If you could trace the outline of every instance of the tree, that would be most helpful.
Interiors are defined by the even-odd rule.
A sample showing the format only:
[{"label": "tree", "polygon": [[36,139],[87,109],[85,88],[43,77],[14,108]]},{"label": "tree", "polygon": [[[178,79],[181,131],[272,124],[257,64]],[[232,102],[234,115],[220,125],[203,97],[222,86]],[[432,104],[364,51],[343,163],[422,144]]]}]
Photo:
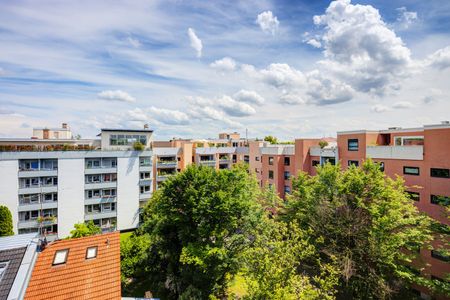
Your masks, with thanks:
[{"label": "tree", "polygon": [[13,228],[12,214],[11,213],[7,206],[0,205],[0,236],[9,236],[14,235]]},{"label": "tree", "polygon": [[[295,222],[301,229],[309,231],[309,240],[318,253],[321,263],[331,265],[338,271],[337,299],[383,299],[391,297],[412,283],[423,283],[427,281],[410,265],[418,256],[418,250],[432,239],[429,228],[431,219],[420,213],[404,191],[404,181],[399,178],[394,180],[386,177],[377,164],[368,159],[361,168],[352,167],[345,171],[340,171],[340,166],[326,165],[317,169],[318,174],[314,178],[302,173],[293,181],[293,194],[288,200],[286,215],[282,218],[288,222]],[[303,268],[321,269],[316,260],[303,263]]]},{"label": "tree", "polygon": [[141,142],[137,141],[135,143],[134,141],[133,148],[134,150],[138,151],[142,151],[146,148],[145,147]]},{"label": "tree", "polygon": [[324,140],[320,140],[322,141],[318,141],[320,142],[318,143],[321,149],[326,148],[324,147],[328,146],[328,142]]},{"label": "tree", "polygon": [[136,237],[147,235],[148,244],[135,247],[129,247],[140,257],[137,261],[127,266],[127,277],[124,281],[125,290],[131,291],[139,287],[133,287],[134,283],[144,286],[141,290],[150,290],[153,294],[165,299],[206,299],[210,297],[225,297],[228,284],[242,265],[241,254],[253,241],[263,213],[256,201],[258,186],[256,180],[248,174],[247,167],[238,164],[233,169],[218,171],[208,167],[192,166],[165,181],[160,190],[156,191],[144,210],[143,217],[144,223],[136,233]]},{"label": "tree", "polygon": [[269,136],[264,137],[264,141],[270,142],[270,144],[277,144],[278,142],[277,138],[273,136],[269,135]]},{"label": "tree", "polygon": [[75,229],[70,232],[70,238],[77,238],[89,236],[97,234],[101,234],[102,232],[100,227],[94,224],[95,223],[91,220],[87,222],[88,223],[84,222],[75,224],[74,227]]}]

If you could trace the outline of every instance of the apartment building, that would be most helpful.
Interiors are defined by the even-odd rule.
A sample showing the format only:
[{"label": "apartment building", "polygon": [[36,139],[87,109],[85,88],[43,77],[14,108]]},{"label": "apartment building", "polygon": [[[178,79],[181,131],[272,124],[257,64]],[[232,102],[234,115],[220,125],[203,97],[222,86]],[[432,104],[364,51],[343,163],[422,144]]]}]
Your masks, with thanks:
[{"label": "apartment building", "polygon": [[[63,140],[55,137],[43,139],[36,137],[25,139],[1,139],[0,144],[0,185],[1,195],[0,204],[6,205],[12,211],[14,232],[19,234],[35,232],[40,232],[52,237],[66,238],[75,223],[91,220],[104,231],[121,230],[136,228],[139,223],[139,209],[151,197],[153,176],[153,154],[151,149],[152,131],[147,128],[142,130],[126,129],[102,129],[98,139],[86,140],[64,139],[72,134],[67,132]],[[144,145],[144,151],[133,151],[133,144],[138,141]]]}]

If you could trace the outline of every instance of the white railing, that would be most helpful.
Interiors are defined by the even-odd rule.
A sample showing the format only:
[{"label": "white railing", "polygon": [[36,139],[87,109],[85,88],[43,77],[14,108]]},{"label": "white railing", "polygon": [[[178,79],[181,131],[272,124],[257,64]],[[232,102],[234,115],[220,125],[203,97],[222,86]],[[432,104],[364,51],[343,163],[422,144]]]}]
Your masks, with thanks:
[{"label": "white railing", "polygon": [[366,156],[371,158],[384,159],[392,159],[415,160],[423,160],[423,146],[416,146],[366,146]]}]

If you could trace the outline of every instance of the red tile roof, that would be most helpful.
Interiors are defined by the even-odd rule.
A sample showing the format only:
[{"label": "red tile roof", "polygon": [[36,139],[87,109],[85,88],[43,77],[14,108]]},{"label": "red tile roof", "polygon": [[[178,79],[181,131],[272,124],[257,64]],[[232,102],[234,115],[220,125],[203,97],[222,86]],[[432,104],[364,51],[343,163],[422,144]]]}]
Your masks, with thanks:
[{"label": "red tile roof", "polygon": [[[57,241],[49,244],[45,250],[39,254],[24,299],[121,299],[120,268],[120,232],[108,233],[110,234],[97,235],[89,237]],[[67,260],[65,264],[53,266],[53,261],[56,250],[69,249]],[[87,247],[98,246],[97,257],[92,259],[86,259],[86,253]]]}]

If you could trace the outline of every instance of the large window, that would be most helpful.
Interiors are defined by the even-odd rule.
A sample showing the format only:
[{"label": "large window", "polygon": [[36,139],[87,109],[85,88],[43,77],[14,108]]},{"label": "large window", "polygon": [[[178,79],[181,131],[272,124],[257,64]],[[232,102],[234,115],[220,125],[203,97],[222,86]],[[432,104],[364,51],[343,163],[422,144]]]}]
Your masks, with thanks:
[{"label": "large window", "polygon": [[395,145],[398,146],[407,146],[420,145],[424,145],[424,137],[422,136],[396,136],[395,138],[394,136]]},{"label": "large window", "polygon": [[420,175],[420,171],[419,167],[415,167],[405,166],[403,168],[403,174],[408,175],[413,175],[417,176]]},{"label": "large window", "polygon": [[273,165],[274,158],[273,157],[269,157],[268,160],[269,165]]},{"label": "large window", "polygon": [[53,265],[56,265],[65,264],[67,260],[69,249],[64,249],[62,250],[57,250],[55,253],[53,260]]},{"label": "large window", "polygon": [[273,179],[274,178],[274,174],[272,170],[270,170],[269,169],[268,174],[269,179]]},{"label": "large window", "polygon": [[140,166],[151,166],[152,162],[151,161],[151,157],[140,157]]},{"label": "large window", "polygon": [[144,135],[111,135],[110,138],[110,145],[121,145],[130,146],[134,144],[135,142],[139,142],[146,146],[147,142],[147,137]]},{"label": "large window", "polygon": [[433,205],[434,204],[440,205],[447,206],[450,204],[450,197],[435,195],[431,195],[430,197],[430,201]]},{"label": "large window", "polygon": [[358,151],[359,149],[359,143],[358,139],[348,139],[348,151]]},{"label": "large window", "polygon": [[450,178],[450,170],[448,169],[435,168],[431,168],[430,171],[430,175],[431,177],[446,178]]},{"label": "large window", "polygon": [[285,180],[289,180],[290,178],[290,172],[289,171],[285,171],[284,174],[284,178]]}]

